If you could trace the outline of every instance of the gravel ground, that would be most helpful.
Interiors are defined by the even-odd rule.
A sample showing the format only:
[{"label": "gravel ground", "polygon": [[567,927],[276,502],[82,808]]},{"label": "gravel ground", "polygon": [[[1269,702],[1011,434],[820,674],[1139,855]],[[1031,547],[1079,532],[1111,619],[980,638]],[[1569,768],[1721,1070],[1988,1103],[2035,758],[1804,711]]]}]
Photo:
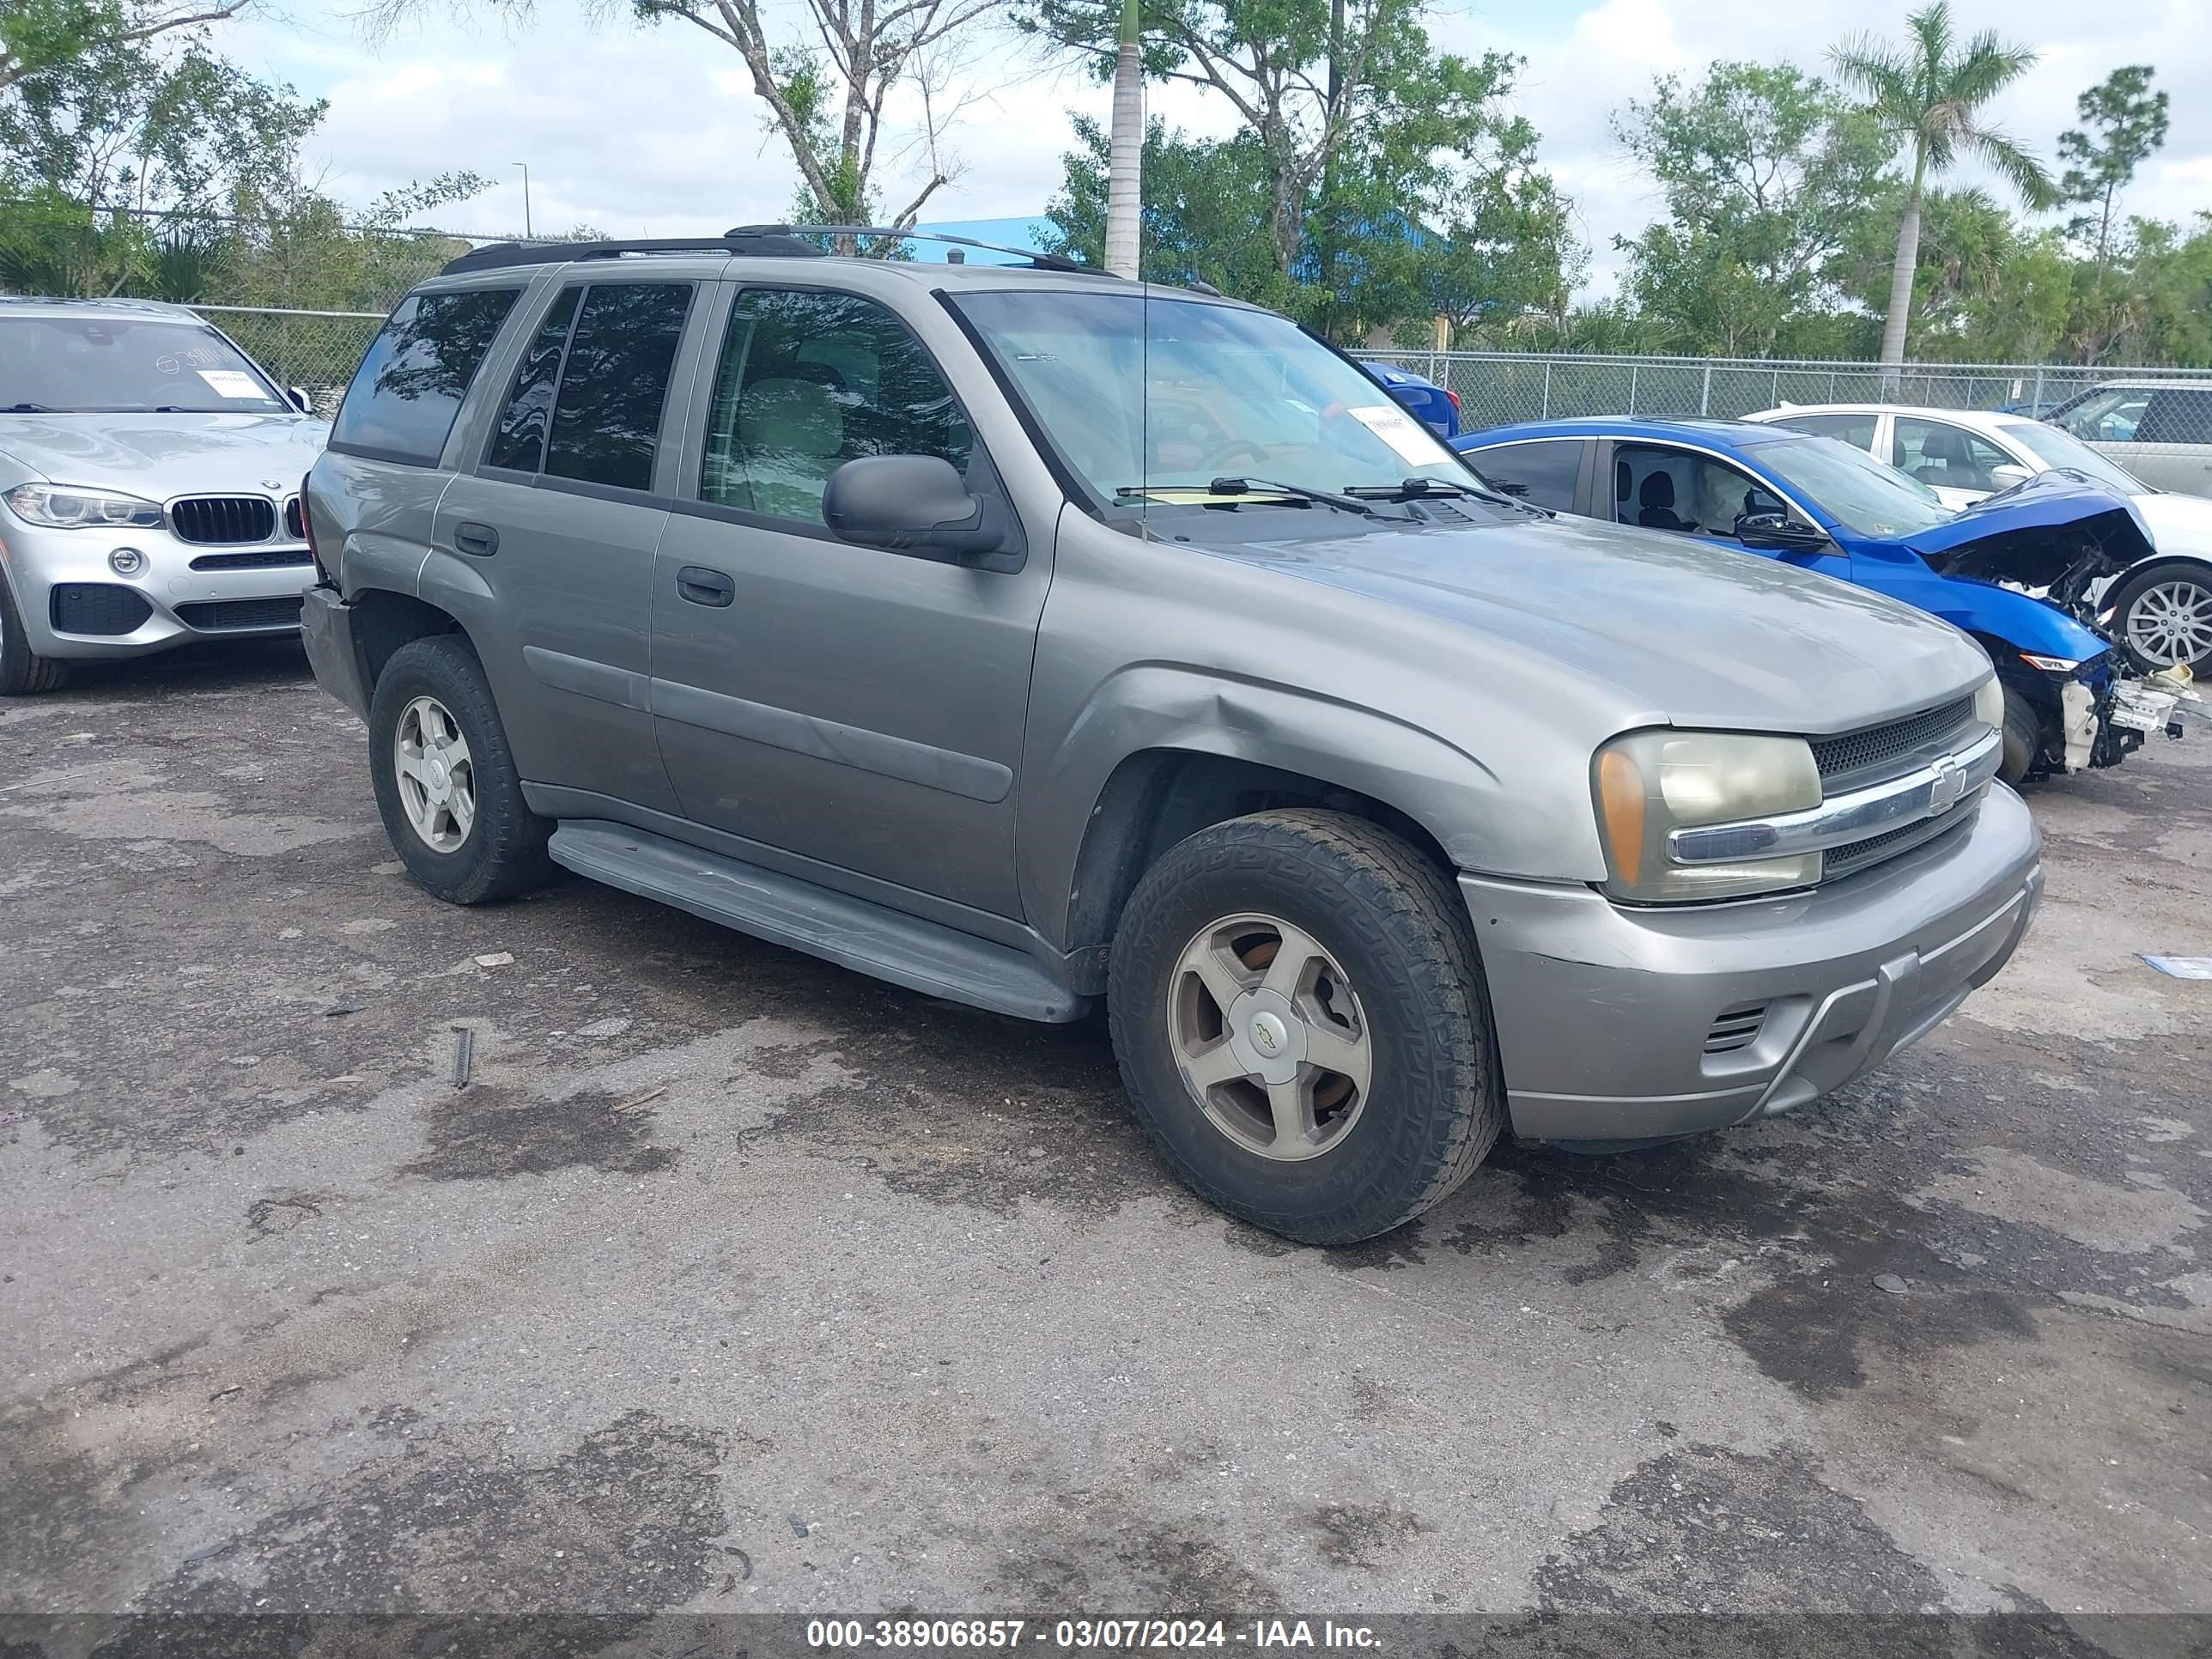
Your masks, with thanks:
[{"label": "gravel ground", "polygon": [[[369,801],[362,732],[283,647],[88,672],[62,695],[0,706],[0,1611],[1113,1611],[1610,1612],[2212,1612],[2212,985],[2162,979],[2135,951],[2212,952],[2212,747],[2160,744],[2124,767],[2033,793],[2050,845],[2049,900],[2019,959],[1945,1027],[1875,1078],[1795,1116],[1656,1152],[1600,1160],[1510,1145],[1421,1223],[1358,1249],[1292,1249],[1191,1200],[1150,1157],[1123,1109],[1102,1029],[1030,1027],[896,990],[581,881],[490,910],[445,908],[402,878]],[[2170,1627],[2125,1623],[2112,1651],[2179,1651]],[[473,1080],[453,1086],[455,1028],[472,1033]]]}]

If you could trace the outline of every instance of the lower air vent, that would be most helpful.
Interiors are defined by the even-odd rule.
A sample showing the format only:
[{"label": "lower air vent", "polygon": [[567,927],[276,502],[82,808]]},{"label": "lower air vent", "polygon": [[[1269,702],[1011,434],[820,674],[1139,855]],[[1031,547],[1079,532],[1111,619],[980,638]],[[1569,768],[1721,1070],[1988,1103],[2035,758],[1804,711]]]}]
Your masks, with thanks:
[{"label": "lower air vent", "polygon": [[56,631],[82,635],[117,636],[131,634],[151,616],[151,607],[141,594],[131,587],[106,583],[65,583],[54,586],[50,593],[50,619]]},{"label": "lower air vent", "polygon": [[196,571],[251,568],[307,568],[313,562],[305,548],[276,548],[241,553],[202,555],[192,559],[190,568]]},{"label": "lower air vent", "polygon": [[188,626],[199,631],[214,632],[298,626],[302,604],[300,595],[282,598],[185,604],[175,606],[176,615]]},{"label": "lower air vent", "polygon": [[1748,1047],[1756,1040],[1767,1014],[1767,1004],[1743,1006],[1723,1012],[1716,1018],[1704,1042],[1704,1054],[1711,1055],[1732,1053]]}]

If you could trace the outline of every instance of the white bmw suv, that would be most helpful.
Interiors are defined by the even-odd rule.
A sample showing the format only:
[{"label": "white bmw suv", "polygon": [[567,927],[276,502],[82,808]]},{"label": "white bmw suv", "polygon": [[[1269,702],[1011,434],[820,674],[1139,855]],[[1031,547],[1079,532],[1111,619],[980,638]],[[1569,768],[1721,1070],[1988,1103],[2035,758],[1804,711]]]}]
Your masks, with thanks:
[{"label": "white bmw suv", "polygon": [[184,307],[134,301],[87,301],[0,299],[0,696],[45,690],[60,684],[70,659],[139,655],[194,640],[296,633],[302,591],[315,577],[299,519],[297,491],[329,428],[305,413],[305,395],[280,387],[219,330]]}]

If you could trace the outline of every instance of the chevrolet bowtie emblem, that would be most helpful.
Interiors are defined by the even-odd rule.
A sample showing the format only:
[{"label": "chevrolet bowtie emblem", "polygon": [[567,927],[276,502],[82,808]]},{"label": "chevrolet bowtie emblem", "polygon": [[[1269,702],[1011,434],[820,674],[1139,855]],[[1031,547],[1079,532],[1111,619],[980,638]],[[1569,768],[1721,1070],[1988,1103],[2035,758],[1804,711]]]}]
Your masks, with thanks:
[{"label": "chevrolet bowtie emblem", "polygon": [[1929,806],[1931,813],[1940,813],[1948,810],[1958,803],[1966,793],[1966,775],[1954,757],[1944,757],[1934,762],[1931,769],[1934,774],[1929,788]]}]

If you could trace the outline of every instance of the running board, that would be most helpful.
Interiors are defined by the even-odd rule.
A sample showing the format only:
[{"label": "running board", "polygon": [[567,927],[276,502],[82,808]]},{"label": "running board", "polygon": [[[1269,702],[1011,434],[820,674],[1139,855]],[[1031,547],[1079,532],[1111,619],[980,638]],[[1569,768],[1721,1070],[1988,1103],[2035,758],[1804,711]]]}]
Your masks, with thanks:
[{"label": "running board", "polygon": [[561,822],[548,847],[555,861],[591,879],[686,910],[695,915],[925,994],[1034,1021],[1064,1022],[1080,1018],[1088,1004],[1030,954],[817,884],[653,834],[605,821],[569,820]]}]

